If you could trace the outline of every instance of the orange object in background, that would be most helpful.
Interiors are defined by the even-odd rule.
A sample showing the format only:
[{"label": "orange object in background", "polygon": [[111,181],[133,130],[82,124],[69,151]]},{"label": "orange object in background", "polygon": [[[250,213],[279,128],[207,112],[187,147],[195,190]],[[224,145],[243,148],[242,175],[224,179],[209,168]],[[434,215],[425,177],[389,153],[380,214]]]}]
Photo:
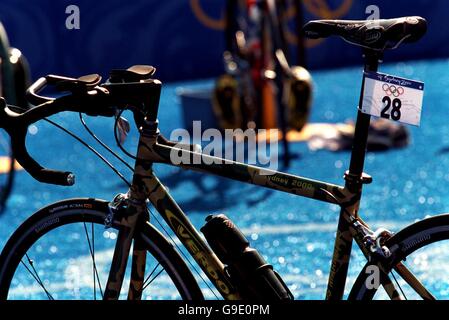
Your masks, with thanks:
[{"label": "orange object in background", "polygon": [[[0,174],[5,174],[9,172],[10,166],[10,158],[5,156],[1,157],[0,158]],[[21,170],[23,169],[15,160],[15,165],[14,163],[15,170]]]},{"label": "orange object in background", "polygon": [[262,97],[263,101],[262,104],[262,125],[264,129],[271,129],[278,128],[277,121],[277,111],[273,84],[267,81],[265,81],[262,88]]}]

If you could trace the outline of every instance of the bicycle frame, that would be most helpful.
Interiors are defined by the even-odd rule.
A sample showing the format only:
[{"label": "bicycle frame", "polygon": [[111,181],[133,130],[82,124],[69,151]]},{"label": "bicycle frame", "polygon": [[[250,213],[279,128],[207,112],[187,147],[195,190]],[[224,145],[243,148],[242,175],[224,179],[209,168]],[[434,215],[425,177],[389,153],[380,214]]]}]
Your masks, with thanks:
[{"label": "bicycle frame", "polygon": [[[370,177],[363,173],[370,117],[359,110],[355,128],[355,137],[353,145],[349,170],[345,175],[346,182],[344,187],[289,174],[269,170],[207,155],[178,147],[174,144],[159,142],[159,133],[157,119],[157,113],[146,119],[142,125],[132,185],[128,193],[128,205],[126,213],[121,220],[122,228],[119,232],[104,299],[115,299],[119,296],[134,233],[141,222],[148,219],[146,203],[147,198],[157,210],[208,277],[225,299],[240,299],[239,294],[232,285],[224,270],[224,266],[208,246],[182,210],[153,172],[152,163],[162,163],[225,177],[231,179],[316,200],[339,205],[341,207],[326,297],[331,300],[342,299],[344,291],[353,239],[368,259],[372,254],[364,243],[364,238],[372,232],[366,224],[359,218],[358,214],[363,185],[371,182]],[[128,295],[128,299],[140,299],[145,269],[145,251],[136,239],[133,250],[131,282]],[[365,50],[365,71],[377,71],[380,56],[377,52]],[[170,156],[173,152],[181,152],[190,159],[194,157],[204,160],[199,164],[174,164]],[[388,277],[382,284],[391,298],[400,296]],[[363,85],[359,101],[363,101]]]}]

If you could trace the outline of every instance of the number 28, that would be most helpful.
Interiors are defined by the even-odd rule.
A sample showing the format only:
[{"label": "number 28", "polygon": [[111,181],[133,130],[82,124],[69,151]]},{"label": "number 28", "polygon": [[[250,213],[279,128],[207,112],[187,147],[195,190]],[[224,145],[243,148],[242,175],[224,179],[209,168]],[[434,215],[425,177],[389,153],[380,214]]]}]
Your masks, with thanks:
[{"label": "number 28", "polygon": [[[386,119],[390,119],[390,118],[395,121],[399,121],[401,118],[401,111],[402,103],[400,99],[396,98],[392,101],[390,97],[386,96],[382,99],[384,106],[384,107],[381,113],[381,117]],[[391,113],[387,113],[391,107],[392,107]]]}]

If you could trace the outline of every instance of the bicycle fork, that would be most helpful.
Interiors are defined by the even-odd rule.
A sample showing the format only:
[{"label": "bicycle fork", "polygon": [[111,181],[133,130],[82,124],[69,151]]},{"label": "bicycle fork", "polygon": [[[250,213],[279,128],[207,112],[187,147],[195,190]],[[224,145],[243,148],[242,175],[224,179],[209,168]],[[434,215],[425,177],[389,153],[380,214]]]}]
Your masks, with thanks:
[{"label": "bicycle fork", "polygon": [[[120,293],[122,286],[132,242],[134,241],[132,260],[132,265],[130,284],[128,295],[128,300],[137,300],[141,299],[143,288],[146,263],[146,250],[142,239],[133,237],[139,232],[139,227],[149,220],[149,216],[146,204],[146,200],[150,193],[146,187],[145,179],[150,179],[146,173],[152,166],[152,162],[144,162],[137,159],[132,184],[127,195],[120,200],[126,207],[120,206],[117,211],[124,215],[120,217],[120,227],[115,248],[107,284],[104,296],[104,300],[114,300],[119,298]],[[142,146],[145,138],[141,137],[138,149],[138,159],[143,158]]]},{"label": "bicycle fork", "polygon": [[[120,227],[115,247],[109,275],[104,295],[104,300],[115,300],[119,298],[124,278],[129,255],[134,236],[138,228],[148,216],[145,201],[135,197],[131,187],[128,194],[127,203],[127,208],[120,211],[125,215],[120,218]],[[134,239],[130,285],[128,293],[128,300],[137,300],[141,298],[145,271],[146,259],[146,251],[141,238]]]}]

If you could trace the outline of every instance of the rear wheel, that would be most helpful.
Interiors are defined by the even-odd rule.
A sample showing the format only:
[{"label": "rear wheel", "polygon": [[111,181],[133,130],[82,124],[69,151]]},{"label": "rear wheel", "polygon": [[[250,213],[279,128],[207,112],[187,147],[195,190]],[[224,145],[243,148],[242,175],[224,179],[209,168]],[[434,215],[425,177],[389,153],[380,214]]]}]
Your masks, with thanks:
[{"label": "rear wheel", "polygon": [[[118,220],[114,219],[111,228],[105,229],[105,219],[109,213],[108,202],[91,199],[74,199],[56,203],[40,210],[21,225],[8,241],[0,257],[0,299],[77,299],[102,299],[107,280],[119,227]],[[154,227],[147,223],[136,237],[141,239],[148,252],[144,288],[142,299],[173,299],[196,300],[203,298],[202,293],[184,261],[173,247]],[[120,298],[126,298],[129,286],[130,262],[128,265]]]},{"label": "rear wheel", "polygon": [[[390,261],[382,266],[396,288],[398,298],[413,300],[426,299],[449,299],[449,273],[447,267],[449,260],[449,215],[446,214],[423,220],[404,229],[385,242],[385,246],[393,253]],[[373,266],[368,262],[358,277],[351,291],[349,299],[369,300],[390,298],[382,286],[377,289],[373,284]]]}]

